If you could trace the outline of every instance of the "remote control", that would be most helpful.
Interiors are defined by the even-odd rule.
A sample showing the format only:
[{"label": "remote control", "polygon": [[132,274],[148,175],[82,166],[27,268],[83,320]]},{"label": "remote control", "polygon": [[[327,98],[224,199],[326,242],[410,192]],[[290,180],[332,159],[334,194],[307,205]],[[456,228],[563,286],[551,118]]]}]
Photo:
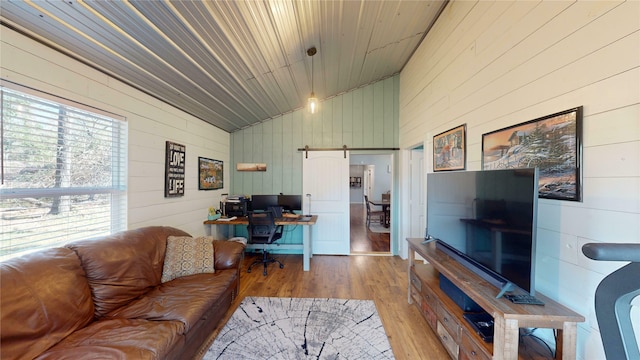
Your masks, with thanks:
[{"label": "remote control", "polygon": [[526,294],[515,295],[511,295],[507,294],[509,295],[504,295],[507,299],[514,303],[518,304],[535,305],[545,305],[543,304],[545,303],[538,299],[533,296]]}]

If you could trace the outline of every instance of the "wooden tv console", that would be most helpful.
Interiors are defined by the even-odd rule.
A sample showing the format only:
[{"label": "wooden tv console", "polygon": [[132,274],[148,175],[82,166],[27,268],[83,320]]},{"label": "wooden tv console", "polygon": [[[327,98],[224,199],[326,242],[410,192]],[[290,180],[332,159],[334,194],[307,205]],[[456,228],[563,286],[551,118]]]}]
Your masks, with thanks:
[{"label": "wooden tv console", "polygon": [[[537,292],[535,296],[544,302],[544,306],[514,304],[504,298],[496,299],[499,289],[490,284],[449,256],[436,248],[435,242],[422,245],[423,238],[409,238],[409,269],[408,302],[416,305],[453,359],[491,359],[498,360],[552,358],[551,354],[532,338],[526,337],[530,342],[519,348],[520,328],[550,328],[557,329],[556,340],[556,359],[576,359],[577,322],[584,322],[584,317],[543,295]],[[494,336],[493,343],[484,342],[471,326],[463,317],[463,310],[439,288],[439,273],[441,273],[494,318]],[[416,260],[416,254],[427,260],[428,264]]]}]

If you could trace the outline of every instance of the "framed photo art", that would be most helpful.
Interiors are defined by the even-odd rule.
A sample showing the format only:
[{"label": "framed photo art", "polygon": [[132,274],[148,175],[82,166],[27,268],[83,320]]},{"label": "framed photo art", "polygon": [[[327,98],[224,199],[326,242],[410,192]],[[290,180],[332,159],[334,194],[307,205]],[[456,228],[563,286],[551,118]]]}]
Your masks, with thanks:
[{"label": "framed photo art", "polygon": [[464,124],[434,136],[433,141],[433,171],[464,170],[466,166],[466,124]]},{"label": "framed photo art", "polygon": [[223,161],[222,161],[200,157],[198,159],[198,168],[199,190],[214,190],[223,188]]},{"label": "framed photo art", "polygon": [[484,134],[482,140],[482,166],[484,170],[512,168],[539,167],[539,180],[538,193],[540,198],[544,198],[575,201],[581,201],[582,125],[582,107],[577,107],[512,126]]}]

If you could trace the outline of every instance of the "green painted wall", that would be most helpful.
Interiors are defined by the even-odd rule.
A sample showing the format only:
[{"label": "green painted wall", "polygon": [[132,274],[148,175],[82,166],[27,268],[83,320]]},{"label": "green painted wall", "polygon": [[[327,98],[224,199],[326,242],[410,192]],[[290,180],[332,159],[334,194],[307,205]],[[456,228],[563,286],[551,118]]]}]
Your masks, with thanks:
[{"label": "green painted wall", "polygon": [[[312,116],[305,108],[279,116],[231,134],[231,179],[230,194],[302,194],[302,153],[296,149],[307,146],[314,148],[333,148],[345,145],[351,148],[373,147],[396,148],[399,143],[399,75],[369,85],[320,102],[320,110]],[[267,172],[239,172],[235,170],[237,163],[267,163]],[[298,243],[301,236],[301,229],[295,229],[285,235],[282,243]],[[241,236],[243,229],[236,229],[236,233]]]}]

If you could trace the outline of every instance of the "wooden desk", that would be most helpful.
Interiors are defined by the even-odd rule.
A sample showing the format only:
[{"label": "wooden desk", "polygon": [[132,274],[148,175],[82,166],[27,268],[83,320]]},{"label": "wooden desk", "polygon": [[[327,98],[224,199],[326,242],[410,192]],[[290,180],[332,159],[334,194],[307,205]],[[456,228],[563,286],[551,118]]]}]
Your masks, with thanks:
[{"label": "wooden desk", "polygon": [[[290,226],[301,225],[303,226],[303,241],[302,245],[293,244],[287,246],[290,248],[302,249],[303,253],[303,271],[309,271],[310,265],[310,258],[312,257],[311,238],[311,234],[310,227],[317,223],[318,215],[312,215],[310,221],[300,221],[294,218],[277,218],[275,222],[278,225]],[[245,217],[237,217],[236,219],[227,221],[217,220],[208,220],[204,221],[205,225],[213,226],[218,225],[248,225],[248,219]]]},{"label": "wooden desk", "polygon": [[382,224],[386,227],[390,227],[390,213],[389,208],[391,204],[390,200],[369,200],[369,203],[376,206],[381,206],[384,214],[384,224]]},{"label": "wooden desk", "polygon": [[[452,315],[455,325],[460,329],[458,338],[462,339],[462,343],[454,341],[447,343],[447,336],[440,336],[450,353],[459,351],[466,354],[467,348],[472,347],[478,352],[482,352],[486,358],[499,359],[519,359],[519,329],[528,327],[537,328],[551,328],[558,329],[556,339],[556,359],[570,360],[576,357],[577,322],[584,322],[584,317],[536,291],[536,297],[545,302],[545,306],[513,304],[505,298],[495,299],[499,289],[490,284],[449,256],[436,248],[435,242],[421,245],[422,238],[409,238],[409,280],[408,299],[409,303],[423,299],[422,304],[417,304],[429,321],[428,314],[433,314],[431,325],[439,322],[440,312]],[[462,317],[462,311],[439,289],[438,272],[446,277],[494,318],[494,340],[493,344],[483,342]],[[416,264],[416,253],[426,259],[430,264]],[[448,338],[457,339],[454,334]],[[470,339],[466,344],[464,339]]]}]

